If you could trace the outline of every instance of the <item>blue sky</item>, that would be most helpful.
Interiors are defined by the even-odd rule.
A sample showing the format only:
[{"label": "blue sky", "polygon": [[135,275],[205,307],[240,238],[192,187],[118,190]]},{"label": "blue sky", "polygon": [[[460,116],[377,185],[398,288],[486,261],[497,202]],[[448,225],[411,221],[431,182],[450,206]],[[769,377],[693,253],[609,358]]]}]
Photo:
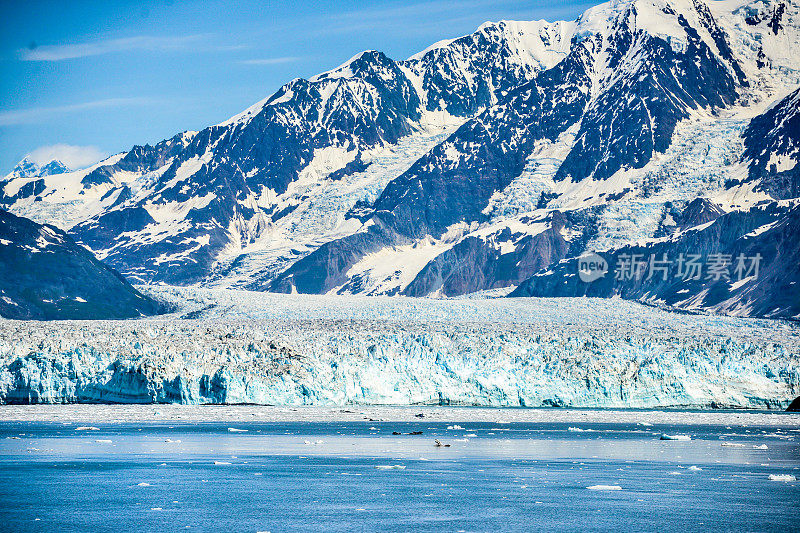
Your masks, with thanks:
[{"label": "blue sky", "polygon": [[84,165],[137,144],[154,143],[183,130],[196,130],[222,121],[275,91],[280,85],[296,77],[308,77],[334,67],[364,49],[377,49],[396,59],[403,59],[439,40],[470,33],[486,20],[573,19],[596,2],[527,0],[359,1],[244,1],[233,3],[205,1],[128,2],[124,1],[20,2],[0,1],[0,177],[27,153],[43,161],[57,155],[73,165]]}]

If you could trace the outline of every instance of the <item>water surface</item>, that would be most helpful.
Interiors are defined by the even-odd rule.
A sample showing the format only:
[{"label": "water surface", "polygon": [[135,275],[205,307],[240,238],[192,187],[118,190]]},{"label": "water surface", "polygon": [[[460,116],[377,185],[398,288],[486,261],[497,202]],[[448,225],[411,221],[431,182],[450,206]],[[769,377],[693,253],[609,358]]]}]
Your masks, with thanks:
[{"label": "water surface", "polygon": [[[789,416],[786,425],[764,425],[698,424],[688,425],[615,422],[611,413],[607,422],[478,422],[404,421],[202,422],[137,420],[87,424],[99,429],[80,429],[76,422],[0,421],[0,530],[7,531],[346,531],[411,531],[652,530],[677,529],[788,531],[799,527],[800,483],[771,481],[769,474],[800,474],[800,430]],[[660,441],[661,433],[691,435],[692,441]],[[588,490],[596,485],[618,486],[621,490]],[[450,446],[435,447],[435,439]]]}]

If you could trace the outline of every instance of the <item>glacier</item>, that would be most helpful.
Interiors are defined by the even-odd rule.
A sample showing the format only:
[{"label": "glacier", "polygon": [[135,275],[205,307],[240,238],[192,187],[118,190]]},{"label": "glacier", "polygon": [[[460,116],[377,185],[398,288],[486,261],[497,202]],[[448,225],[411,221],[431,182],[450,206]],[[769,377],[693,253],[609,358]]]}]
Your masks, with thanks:
[{"label": "glacier", "polygon": [[583,298],[421,299],[398,297],[342,297],[270,294],[220,289],[149,287],[150,293],[165,301],[180,302],[173,313],[161,317],[122,321],[83,321],[37,322],[0,320],[0,403],[151,403],[301,405],[462,405],[496,407],[660,407],[784,409],[800,392],[800,328],[791,322],[706,315],[677,314],[623,300]]}]

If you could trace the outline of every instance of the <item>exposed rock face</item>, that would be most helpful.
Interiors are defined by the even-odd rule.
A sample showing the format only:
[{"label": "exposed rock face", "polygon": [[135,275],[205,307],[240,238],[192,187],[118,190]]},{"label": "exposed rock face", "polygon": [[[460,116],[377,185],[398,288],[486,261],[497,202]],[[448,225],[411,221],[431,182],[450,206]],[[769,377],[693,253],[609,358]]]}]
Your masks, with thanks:
[{"label": "exposed rock face", "polygon": [[[562,234],[566,221],[562,214],[555,211],[550,220],[548,229],[535,235],[515,235],[507,228],[498,234],[488,237],[492,242],[476,237],[470,237],[460,242],[428,263],[402,293],[410,296],[422,296],[434,293],[449,296],[465,294],[480,290],[499,288],[517,285],[533,273],[565,257],[571,247]],[[502,243],[508,243],[511,250],[503,254]]]},{"label": "exposed rock face", "polygon": [[790,404],[787,409],[787,411],[792,412],[800,412],[800,397],[796,397]]},{"label": "exposed rock face", "polygon": [[688,205],[676,220],[677,230],[683,230],[708,223],[713,221],[725,212],[720,207],[710,200],[705,198],[697,198],[688,204]]},{"label": "exposed rock face", "polygon": [[[800,300],[797,296],[800,283],[800,247],[797,242],[800,231],[800,205],[772,202],[744,211],[735,211],[719,216],[712,221],[680,232],[670,238],[644,246],[631,245],[599,254],[607,261],[610,271],[608,275],[589,283],[582,281],[578,273],[579,258],[571,258],[536,274],[520,285],[510,296],[617,296],[671,306],[681,309],[708,309],[735,314],[800,319]],[[635,255],[642,262],[640,275],[635,275],[629,267]],[[718,259],[729,263],[717,274],[709,269]],[[700,267],[699,275],[688,263],[695,254]],[[659,267],[652,270],[651,255]],[[752,268],[756,256],[758,265],[757,272]]]},{"label": "exposed rock face", "polygon": [[119,273],[95,259],[91,253],[75,243],[70,236],[52,226],[41,225],[0,210],[0,316],[5,318],[46,320],[55,319],[96,319],[127,318],[155,314],[159,309],[158,303],[134,289]]},{"label": "exposed rock face", "polygon": [[800,87],[766,112],[752,120],[744,133],[745,149],[744,157],[751,160],[749,178],[760,180],[760,188],[774,197],[782,199],[800,197],[800,131]]}]

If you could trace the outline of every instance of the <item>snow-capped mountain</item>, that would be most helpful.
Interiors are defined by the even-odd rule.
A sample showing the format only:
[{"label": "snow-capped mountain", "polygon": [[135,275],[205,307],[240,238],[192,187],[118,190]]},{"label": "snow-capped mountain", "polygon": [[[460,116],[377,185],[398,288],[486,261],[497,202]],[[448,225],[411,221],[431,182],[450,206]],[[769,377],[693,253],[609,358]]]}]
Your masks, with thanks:
[{"label": "snow-capped mountain", "polygon": [[59,160],[53,160],[43,165],[38,165],[26,156],[25,158],[16,165],[9,176],[5,179],[16,178],[24,178],[41,177],[69,172],[69,168],[64,163]]},{"label": "snow-capped mountain", "polygon": [[[10,182],[15,183],[7,191],[3,190],[3,202],[7,204],[32,197],[35,197],[47,189],[44,178],[48,176],[54,176],[68,172],[70,170],[60,161],[54,160],[44,165],[38,165],[26,157],[16,165],[10,174],[0,181],[0,186]],[[12,195],[11,189],[15,189]]]},{"label": "snow-capped mountain", "polygon": [[[800,61],[792,51],[800,48],[800,3],[796,0],[614,0],[592,8],[573,22],[503,22],[483,24],[474,34],[438,43],[402,62],[375,51],[366,51],[327,73],[292,81],[232,119],[199,132],[185,132],[153,146],[139,146],[82,171],[41,178],[10,174],[0,184],[0,202],[14,213],[56,222],[129,278],[137,281],[243,287],[284,292],[439,295],[450,296],[492,288],[513,288],[554,263],[589,250],[612,250],[674,238],[716,210],[757,221],[755,204],[798,197],[798,96]],[[769,298],[761,291],[745,291],[725,310],[760,313],[749,298]],[[791,235],[783,246],[799,247]],[[708,251],[718,251],[712,236]]]},{"label": "snow-capped mountain", "polygon": [[69,235],[51,225],[42,225],[0,210],[0,317],[25,320],[130,318],[154,314],[159,311],[160,304],[137,291],[117,272],[100,262],[88,251],[74,242]]}]

